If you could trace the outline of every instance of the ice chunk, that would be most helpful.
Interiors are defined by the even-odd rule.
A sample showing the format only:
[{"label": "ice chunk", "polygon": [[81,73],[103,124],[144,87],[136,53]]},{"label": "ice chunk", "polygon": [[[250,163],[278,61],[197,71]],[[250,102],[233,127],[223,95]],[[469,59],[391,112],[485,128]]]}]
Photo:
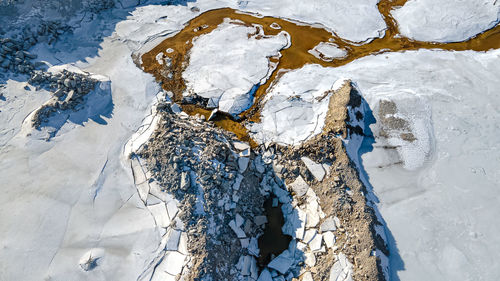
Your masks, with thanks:
[{"label": "ice chunk", "polygon": [[155,205],[151,205],[147,206],[154,218],[156,222],[159,227],[165,227],[165,228],[169,226],[171,221],[168,215],[167,210],[167,209],[164,203],[163,202]]},{"label": "ice chunk", "polygon": [[322,235],[318,233],[318,235],[317,233],[309,244],[310,249],[313,251],[319,251],[321,248],[323,237]]},{"label": "ice chunk", "polygon": [[156,270],[165,272],[175,276],[176,275],[180,273],[181,273],[184,263],[186,256],[176,251],[167,251],[167,252],[163,258],[162,262],[159,264]]},{"label": "ice chunk", "polygon": [[244,173],[246,170],[248,166],[249,162],[249,158],[247,157],[241,157],[238,159],[238,163],[239,171],[240,173]]},{"label": "ice chunk", "polygon": [[327,247],[330,248],[332,248],[334,246],[335,240],[335,234],[334,236],[333,232],[328,231],[328,232],[323,233],[323,238]]},{"label": "ice chunk", "polygon": [[335,220],[331,217],[329,217],[324,220],[324,221],[320,226],[320,231],[322,232],[331,231],[335,231],[336,229],[336,224]]},{"label": "ice chunk", "polygon": [[316,262],[316,258],[314,253],[310,252],[309,252],[305,254],[305,262],[307,266],[311,267],[315,266]]},{"label": "ice chunk", "polygon": [[193,46],[190,52],[190,62],[183,74],[187,87],[202,97],[210,99],[219,110],[233,114],[238,114],[250,107],[253,101],[252,89],[254,92],[257,85],[266,80],[270,73],[269,57],[279,55],[278,51],[289,44],[289,37],[286,32],[281,32],[275,36],[268,36],[263,34],[263,28],[238,24],[226,18],[214,31],[200,36],[193,40]]},{"label": "ice chunk", "polygon": [[238,141],[234,141],[233,144],[233,145],[237,150],[242,151],[250,148],[249,144],[242,142]]},{"label": "ice chunk", "polygon": [[332,281],[352,281],[353,267],[353,265],[348,261],[346,256],[342,253],[337,254],[337,260],[332,267],[330,272],[330,276],[329,280]]},{"label": "ice chunk", "polygon": [[273,281],[272,275],[271,274],[267,268],[264,268],[261,273],[258,279],[256,280],[259,281]]},{"label": "ice chunk", "polygon": [[308,184],[305,182],[303,178],[299,175],[294,182],[289,185],[290,188],[294,191],[297,196],[304,196],[309,188]]},{"label": "ice chunk", "polygon": [[244,231],[238,226],[236,224],[235,220],[231,220],[229,223],[230,228],[234,231],[238,238],[246,238],[246,235]]},{"label": "ice chunk", "polygon": [[285,274],[289,269],[293,263],[294,259],[290,255],[290,251],[286,250],[278,256],[269,263],[268,267],[276,270],[282,274]]},{"label": "ice chunk", "polygon": [[500,8],[498,1],[490,0],[476,0],[472,1],[450,0],[416,0],[406,2],[404,6],[391,12],[398,24],[398,28],[402,35],[410,38],[423,41],[452,42],[463,41],[480,33],[494,26],[499,22]]},{"label": "ice chunk", "polygon": [[301,159],[304,163],[308,169],[318,181],[322,181],[326,173],[322,165],[320,164],[315,163],[314,161],[307,157],[301,157]]},{"label": "ice chunk", "polygon": [[341,58],[346,56],[347,55],[347,51],[338,47],[337,45],[332,43],[326,42],[320,42],[320,43],[313,48],[313,49],[308,51],[308,52],[316,57],[325,61],[332,61],[336,58]]}]

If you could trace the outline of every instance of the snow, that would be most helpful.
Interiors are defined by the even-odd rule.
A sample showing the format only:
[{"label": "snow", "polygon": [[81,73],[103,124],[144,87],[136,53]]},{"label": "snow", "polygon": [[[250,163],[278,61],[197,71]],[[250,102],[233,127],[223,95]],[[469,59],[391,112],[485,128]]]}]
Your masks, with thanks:
[{"label": "snow", "polygon": [[[0,211],[1,231],[0,271],[3,280],[37,280],[49,278],[56,280],[137,280],[156,256],[161,239],[162,232],[156,225],[154,218],[139,197],[135,187],[130,167],[122,153],[123,146],[139,126],[158,90],[154,78],[137,68],[130,57],[132,50],[139,44],[130,37],[141,35],[145,38],[154,35],[154,29],[128,32],[123,30],[102,39],[99,52],[74,64],[83,70],[110,77],[112,102],[106,106],[113,114],[98,122],[91,120],[83,124],[67,122],[50,142],[27,136],[20,131],[24,118],[48,99],[49,95],[45,90],[28,92],[23,89],[25,83],[9,80],[6,91],[6,101],[1,104],[1,136],[0,173],[2,192]],[[81,57],[89,51],[87,40],[94,43],[94,38],[86,38],[89,28],[96,28],[86,18],[74,32],[76,39],[61,42],[68,47],[46,50],[39,49],[39,57],[52,61],[54,56],[64,60]],[[81,258],[88,258],[91,249],[100,249],[94,266],[87,271],[81,265]],[[185,8],[184,19],[194,14]],[[171,27],[181,28],[182,23],[175,25],[170,23]],[[163,25],[162,31],[167,30],[169,26]],[[106,30],[107,25],[96,26]],[[128,21],[136,21],[132,16]]]},{"label": "snow", "polygon": [[190,63],[183,73],[183,78],[185,79],[188,93],[193,92],[200,96],[209,99],[209,104],[231,114],[238,114],[250,107],[253,102],[253,96],[252,89],[265,82],[271,73],[269,57],[274,56],[279,56],[279,50],[289,45],[289,35],[284,31],[275,36],[265,36],[261,27],[255,26],[246,26],[239,24],[242,22],[226,19],[217,28],[208,34],[202,35],[193,40],[193,46],[190,51]]},{"label": "snow", "polygon": [[500,20],[500,2],[493,0],[476,0],[472,1],[460,0],[410,0],[402,7],[393,11],[392,14],[398,25],[401,34],[412,39],[424,41],[447,42],[452,42],[463,41],[495,26]]},{"label": "snow", "polygon": [[333,91],[341,86],[344,79],[340,78],[334,78],[317,71],[312,67],[308,65],[300,69],[287,72],[271,88],[265,98],[266,102],[261,112],[261,122],[248,124],[248,128],[253,138],[259,143],[274,142],[285,144],[295,145],[309,139],[322,131],[328,107],[329,99]]},{"label": "snow", "polygon": [[358,42],[365,41],[372,38],[376,38],[382,36],[386,27],[385,23],[377,8],[378,0],[353,0],[349,1],[337,0],[290,1],[284,0],[268,1],[264,0],[250,0],[246,1],[239,1],[239,9],[247,11],[256,12],[266,16],[282,17],[310,23],[317,23],[327,27],[343,38],[351,41]]},{"label": "snow", "polygon": [[[500,113],[494,105],[500,102],[496,93],[500,83],[498,62],[500,51],[496,50],[483,53],[469,51],[455,52],[421,50],[416,52],[395,53],[366,57],[340,68],[325,70],[333,77],[348,77],[353,81],[372,109],[376,108],[379,100],[390,98],[397,102],[407,100],[400,107],[408,112],[416,112],[415,121],[431,119],[432,127],[422,125],[423,135],[432,136],[433,146],[425,161],[411,162],[421,158],[426,149],[403,152],[399,150],[385,149],[386,139],[377,138],[371,151],[369,144],[364,144],[361,163],[368,174],[360,173],[367,183],[368,179],[380,201],[378,208],[387,224],[389,237],[393,237],[395,242],[389,244],[391,253],[392,278],[397,274],[401,280],[444,280],[465,279],[492,280],[500,274],[500,267],[494,261],[500,251],[498,234],[500,227],[491,223],[500,211],[497,203],[500,164],[497,160],[499,154],[498,137]],[[398,163],[402,157],[412,170]],[[369,126],[376,132],[378,123]],[[318,66],[308,66],[320,70]]]},{"label": "snow", "polygon": [[332,43],[326,42],[321,42],[311,50],[307,51],[316,57],[325,61],[332,61],[336,58],[341,58],[346,56],[347,55],[347,51],[338,47],[337,45]]},{"label": "snow", "polygon": [[[145,6],[125,11],[114,10],[105,16],[112,19],[104,23],[81,16],[73,34],[66,37],[53,48],[43,44],[34,49],[41,59],[54,63],[72,63],[85,71],[109,77],[112,100],[105,106],[113,115],[80,123],[67,122],[49,142],[21,133],[23,119],[50,98],[47,91],[24,90],[26,83],[19,77],[7,81],[4,101],[0,101],[0,176],[2,180],[0,204],[0,272],[4,280],[114,280],[148,280],[169,237],[181,252],[186,253],[185,236],[168,236],[162,227],[177,209],[155,183],[141,186],[137,192],[128,155],[143,143],[151,129],[142,131],[143,117],[151,112],[151,104],[159,90],[153,78],[136,67],[130,56],[133,51],[142,51],[181,29],[186,21],[209,9],[228,6],[266,15],[276,15],[325,25],[347,40],[362,41],[381,35],[385,27],[374,0],[289,2],[277,1],[227,1],[191,2],[184,6]],[[499,226],[494,223],[500,210],[498,206],[500,173],[498,138],[500,115],[496,105],[500,102],[497,93],[500,83],[499,50],[484,53],[428,51],[423,50],[366,57],[341,67],[328,69],[312,64],[285,74],[271,90],[262,113],[263,123],[252,125],[251,131],[260,143],[274,141],[285,144],[296,144],[321,131],[328,97],[320,101],[315,100],[343,76],[352,79],[377,118],[377,106],[381,100],[393,100],[399,108],[398,116],[406,120],[417,141],[408,143],[393,135],[388,138],[377,138],[374,148],[355,161],[367,170],[361,176],[372,185],[380,201],[378,207],[387,224],[391,256],[392,275],[404,280],[493,280],[500,275],[500,267],[496,262],[500,249]],[[403,34],[416,39],[438,41],[464,40],[498,23],[499,3],[483,0],[472,2],[410,0],[404,7],[393,12]],[[181,269],[185,256],[177,252],[168,252],[153,279],[171,279]],[[245,98],[253,86],[266,77],[269,66],[253,68],[257,74],[251,82],[245,81],[234,85]],[[311,212],[298,211],[297,228],[297,238],[304,237],[305,223]],[[347,147],[351,156],[356,156],[358,142],[350,139]],[[274,52],[283,46],[283,36],[264,40],[273,40]],[[344,274],[347,263],[341,260],[333,275]],[[230,103],[218,101],[228,112],[241,110]],[[381,131],[378,123],[370,126],[375,135]],[[247,51],[255,57],[263,50],[254,48]],[[333,243],[328,231],[324,236],[325,243]],[[124,145],[132,138],[137,143],[131,147]],[[235,40],[236,48],[249,41]],[[277,260],[274,265],[283,269],[286,265]],[[142,138],[132,137],[139,127]],[[193,6],[200,7],[200,12],[190,11]],[[328,49],[317,46],[327,56]],[[239,30],[225,39],[243,33]],[[387,144],[399,148],[387,150]],[[121,14],[131,11],[127,18]]]}]

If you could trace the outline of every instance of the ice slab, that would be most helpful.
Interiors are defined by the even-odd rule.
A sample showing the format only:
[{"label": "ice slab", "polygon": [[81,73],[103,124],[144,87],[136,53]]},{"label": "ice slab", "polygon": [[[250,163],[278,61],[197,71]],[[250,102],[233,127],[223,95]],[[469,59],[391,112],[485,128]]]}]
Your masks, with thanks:
[{"label": "ice slab", "polygon": [[248,129],[255,140],[262,144],[269,142],[275,142],[287,145],[294,145],[299,144],[304,141],[321,132],[323,128],[326,115],[328,108],[329,98],[334,90],[342,86],[344,79],[337,77],[327,76],[307,65],[300,69],[291,71],[284,74],[269,91],[265,99],[266,102],[261,112],[261,123],[252,123],[248,125]]},{"label": "ice slab", "polygon": [[210,33],[202,35],[193,40],[193,46],[190,51],[190,61],[182,76],[185,80],[188,91],[192,91],[198,95],[209,99],[219,110],[233,114],[237,114],[249,108],[253,102],[252,88],[266,80],[271,73],[269,69],[269,57],[279,55],[279,50],[289,45],[289,34],[282,32],[275,36],[266,36],[261,29],[256,26],[246,26],[237,21],[226,20]]}]

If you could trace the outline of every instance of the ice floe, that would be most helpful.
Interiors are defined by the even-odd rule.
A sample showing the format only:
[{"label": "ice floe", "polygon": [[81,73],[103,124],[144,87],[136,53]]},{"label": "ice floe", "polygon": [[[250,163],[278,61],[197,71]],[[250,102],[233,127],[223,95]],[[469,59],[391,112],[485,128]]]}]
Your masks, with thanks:
[{"label": "ice floe", "polygon": [[306,65],[305,67],[285,73],[279,79],[271,88],[266,96],[265,103],[261,113],[261,123],[252,123],[248,127],[252,136],[260,143],[273,142],[295,145],[304,141],[321,132],[323,128],[326,115],[328,110],[329,98],[334,91],[343,85],[344,79],[334,76],[330,76],[322,71],[317,71],[317,68]]},{"label": "ice floe", "polygon": [[268,58],[272,56],[279,56],[279,50],[289,45],[289,35],[284,31],[275,36],[267,36],[263,33],[263,29],[257,25],[251,26],[242,25],[241,22],[227,19],[209,34],[202,35],[193,40],[193,46],[190,51],[189,64],[183,73],[183,77],[186,81],[187,89],[187,94],[194,93],[205,98],[209,99],[209,106],[217,107],[222,111],[232,114],[237,114],[249,108],[253,101],[253,92],[259,84],[263,84],[271,74],[270,63]]},{"label": "ice floe", "polygon": [[316,57],[325,61],[332,61],[336,58],[341,58],[346,56],[347,55],[347,51],[338,47],[338,46],[332,43],[326,42],[321,42],[316,46],[312,49],[308,51],[308,52]]}]

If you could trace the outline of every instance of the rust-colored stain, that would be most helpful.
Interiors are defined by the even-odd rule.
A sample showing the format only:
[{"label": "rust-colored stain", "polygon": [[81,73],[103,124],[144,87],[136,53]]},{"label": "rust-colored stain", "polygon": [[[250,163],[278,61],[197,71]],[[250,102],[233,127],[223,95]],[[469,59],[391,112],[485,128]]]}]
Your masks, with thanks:
[{"label": "rust-colored stain", "polygon": [[[240,13],[234,9],[226,8],[208,11],[189,21],[181,31],[172,37],[166,39],[153,49],[142,56],[142,66],[145,71],[154,75],[157,80],[161,82],[164,89],[173,92],[175,101],[181,104],[182,108],[189,114],[201,114],[209,117],[210,111],[199,106],[182,104],[182,95],[186,88],[182,73],[189,62],[189,52],[194,38],[212,31],[227,18],[241,21],[248,25],[255,24],[261,25],[266,35],[275,35],[282,31],[289,32],[291,39],[291,46],[281,51],[281,57],[269,59],[279,64],[265,84],[261,85],[256,92],[254,103],[251,108],[240,114],[237,120],[228,115],[218,116],[214,121],[216,125],[233,132],[242,140],[251,142],[252,146],[256,145],[249,136],[243,122],[247,121],[260,122],[259,114],[264,96],[272,83],[281,75],[287,71],[300,68],[306,64],[319,64],[326,67],[338,67],[349,63],[355,60],[369,55],[390,52],[424,49],[435,49],[461,51],[465,50],[484,51],[500,48],[500,24],[464,42],[450,43],[440,43],[417,41],[409,39],[400,35],[396,24],[389,12],[396,7],[403,6],[407,0],[383,0],[378,3],[378,8],[387,26],[384,37],[375,39],[369,42],[355,43],[343,39],[322,28],[298,24],[285,19],[270,17],[258,17],[248,14]],[[328,62],[317,58],[308,52],[321,42],[331,42],[346,50],[348,55]],[[157,56],[162,51],[164,64],[158,63]],[[271,24],[278,24],[282,29],[272,29]],[[172,53],[167,53],[166,49],[173,49]]]}]

